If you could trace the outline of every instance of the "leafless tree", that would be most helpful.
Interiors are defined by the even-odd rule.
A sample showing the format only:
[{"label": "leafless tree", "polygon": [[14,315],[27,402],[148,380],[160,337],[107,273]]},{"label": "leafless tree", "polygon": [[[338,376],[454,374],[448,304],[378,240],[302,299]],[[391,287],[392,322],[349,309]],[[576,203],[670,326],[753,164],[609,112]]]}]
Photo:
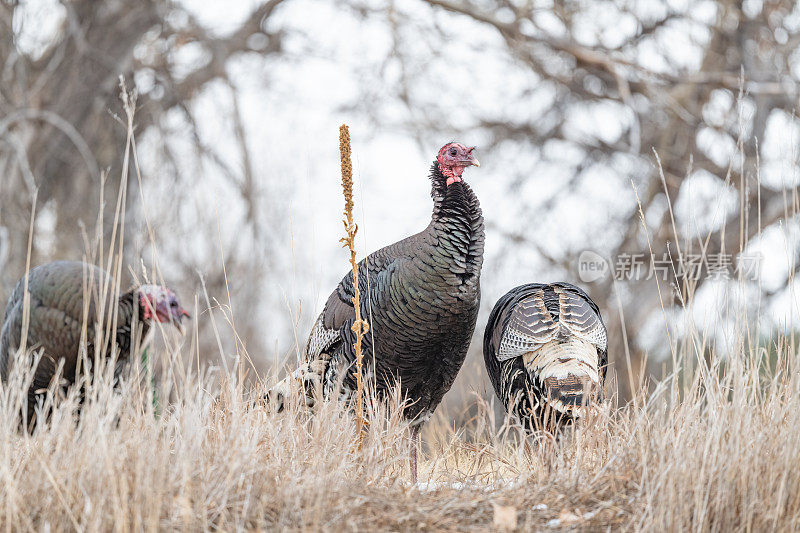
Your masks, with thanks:
[{"label": "leafless tree", "polygon": [[[534,0],[425,0],[429,10],[407,9],[402,4],[389,0],[382,2],[356,2],[356,11],[365,17],[384,20],[393,37],[383,69],[384,85],[411,113],[399,123],[426,139],[444,132],[466,132],[489,140],[484,153],[537,153],[529,168],[506,168],[517,177],[509,185],[516,195],[524,183],[557,164],[568,175],[557,189],[535,203],[513,225],[491,225],[489,239],[503,239],[508,247],[531,247],[554,268],[575,278],[578,253],[590,247],[611,258],[627,253],[660,258],[662,253],[670,253],[669,281],[660,285],[667,302],[661,302],[653,279],[614,285],[611,280],[589,286],[610,319],[611,350],[625,395],[625,350],[632,350],[633,375],[638,375],[649,332],[644,325],[662,306],[680,306],[687,294],[698,289],[704,278],[695,283],[681,268],[678,254],[738,254],[763,229],[787,221],[797,221],[798,206],[796,180],[783,187],[758,181],[759,143],[765,139],[770,118],[781,112],[791,123],[798,99],[800,24],[798,6],[790,1],[745,2],[726,0],[681,3],[616,0],[589,2],[541,2]],[[538,235],[545,220],[560,208],[560,199],[578,191],[597,170],[620,177],[612,186],[619,188],[620,201],[591,217],[595,231],[584,243],[555,248],[544,245]],[[720,190],[734,191],[739,208],[723,214],[711,228],[699,233],[677,231],[672,206],[688,196],[690,178],[703,170],[714,177]],[[508,65],[508,79],[500,98],[467,111],[464,101],[449,97],[447,79],[464,81],[460,73],[475,67],[487,56]],[[362,99],[377,121],[384,123],[392,117],[368,94]],[[618,126],[618,132],[610,134],[592,126],[598,109],[605,109],[604,119]],[[479,39],[469,56],[456,56],[448,44]],[[437,76],[446,79],[439,93],[424,90]],[[618,297],[628,330],[622,332]],[[639,215],[640,207],[648,226],[646,230]],[[486,74],[476,69],[475,78]]]},{"label": "leafless tree", "polygon": [[[247,249],[236,242],[222,242],[209,254],[215,259],[204,267],[208,292],[227,304],[231,293],[239,310],[252,310],[259,295],[257,290],[237,290],[246,281],[256,286],[267,256],[253,202],[258,198],[242,126],[237,91],[228,78],[227,65],[231,59],[248,53],[265,59],[282,55],[283,30],[267,24],[283,0],[268,0],[257,6],[237,28],[225,35],[212,34],[179,3],[162,0],[123,2],[112,0],[65,0],[54,6],[60,24],[51,37],[38,46],[26,48],[19,44],[27,25],[39,22],[22,18],[23,3],[7,0],[0,2],[0,248],[0,293],[5,294],[24,272],[33,191],[38,191],[32,264],[56,258],[80,258],[85,249],[84,234],[92,235],[99,214],[103,235],[112,232],[126,132],[119,79],[138,92],[135,124],[137,139],[147,135],[166,138],[174,126],[166,118],[177,115],[194,143],[195,158],[219,166],[248,209],[241,232],[255,236]],[[180,191],[194,188],[193,178],[174,167],[163,173],[172,183],[151,184],[155,190],[168,191],[170,211],[155,214],[160,231],[148,235],[142,214],[147,210],[132,159],[130,178],[127,182],[126,259],[134,268],[149,246],[161,246],[160,236],[173,233],[172,248],[160,248],[162,259],[170,265],[171,283],[191,295],[198,287],[196,265],[183,259],[181,239],[192,237],[192,229],[179,226]],[[235,168],[201,140],[191,101],[213,82],[230,92],[233,128],[240,150],[233,158]],[[256,322],[243,319],[237,324],[240,335],[258,340],[258,335],[248,335]],[[176,159],[168,143],[163,143],[161,157],[167,166]],[[190,50],[196,59],[187,63],[179,54]],[[225,257],[230,278],[225,277],[219,257]],[[213,220],[208,221],[210,235],[216,234]],[[215,218],[211,207],[208,219]]]}]

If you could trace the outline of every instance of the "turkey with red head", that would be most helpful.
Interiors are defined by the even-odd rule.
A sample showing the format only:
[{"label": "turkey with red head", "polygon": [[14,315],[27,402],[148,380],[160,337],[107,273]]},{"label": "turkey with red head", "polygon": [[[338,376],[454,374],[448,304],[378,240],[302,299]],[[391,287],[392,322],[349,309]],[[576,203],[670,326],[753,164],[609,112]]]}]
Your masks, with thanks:
[{"label": "turkey with red head", "polygon": [[[116,376],[130,359],[132,349],[137,346],[143,349],[153,322],[170,323],[182,331],[181,320],[190,314],[182,308],[174,292],[166,287],[154,285],[143,285],[132,289],[117,297],[112,296],[114,284],[110,275],[99,267],[76,261],[57,261],[38,266],[30,271],[27,277],[27,289],[30,295],[27,307],[24,298],[26,278],[21,279],[9,298],[0,337],[0,378],[7,383],[12,366],[20,356],[27,362],[27,354],[19,353],[23,345],[28,349],[43,352],[28,391],[27,418],[31,421],[42,392],[47,389],[59,366],[63,360],[62,378],[68,385],[74,384],[79,367],[82,327],[86,323],[87,363],[91,365],[95,357],[94,341],[98,338],[106,338],[106,346],[100,347],[100,354],[106,357],[116,356]],[[27,336],[23,344],[23,321],[28,312]],[[95,335],[96,324],[103,328],[100,337]],[[111,349],[112,338],[117,349]]]},{"label": "turkey with red head", "polygon": [[[362,349],[366,377],[375,384],[377,394],[382,395],[399,382],[401,392],[408,401],[404,414],[412,423],[412,477],[416,478],[416,443],[419,428],[431,415],[451,386],[464,361],[477,319],[480,295],[479,284],[484,248],[484,222],[477,197],[461,176],[468,166],[480,166],[471,148],[456,142],[442,146],[430,170],[431,192],[434,206],[430,223],[423,231],[370,254],[358,264],[361,314],[369,322],[370,330],[363,340]],[[291,389],[290,380],[302,383],[307,405],[313,405],[319,383],[323,399],[350,399],[356,387],[353,369],[355,358],[353,324],[355,320],[353,274],[349,272],[329,297],[309,336],[305,351],[305,361],[298,370],[270,390],[269,399],[281,407]]]},{"label": "turkey with red head", "polygon": [[607,333],[597,306],[583,290],[569,283],[559,282],[550,284],[533,283],[514,288],[500,299],[491,312],[484,336],[484,358],[486,367],[496,393],[503,404],[524,426],[530,429],[552,429],[584,415],[587,405],[601,400],[607,365]]}]

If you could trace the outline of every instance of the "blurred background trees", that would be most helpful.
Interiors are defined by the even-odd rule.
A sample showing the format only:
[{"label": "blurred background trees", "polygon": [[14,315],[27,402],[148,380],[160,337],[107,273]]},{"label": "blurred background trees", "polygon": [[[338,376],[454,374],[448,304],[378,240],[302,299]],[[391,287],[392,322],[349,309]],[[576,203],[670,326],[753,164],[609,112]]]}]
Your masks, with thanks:
[{"label": "blurred background trees", "polygon": [[[511,263],[507,275],[523,279],[577,277],[580,252],[591,249],[606,259],[611,271],[634,258],[643,259],[641,274],[615,282],[611,274],[588,285],[591,295],[601,303],[608,323],[617,373],[625,377],[628,351],[633,376],[639,375],[646,351],[657,356],[658,367],[686,327],[709,327],[709,342],[720,340],[725,330],[692,318],[694,296],[717,269],[716,283],[705,292],[721,294],[706,305],[739,309],[756,292],[766,292],[796,316],[798,305],[793,281],[798,262],[797,122],[794,114],[798,99],[800,8],[791,1],[743,2],[604,1],[572,2],[428,0],[429,12],[401,2],[361,5],[364,16],[383,16],[394,43],[386,65],[398,65],[384,87],[409,107],[409,113],[395,121],[430,142],[450,130],[479,132],[485,152],[523,159],[501,167],[509,176],[505,193],[522,199],[504,217],[488,216],[500,263]],[[775,245],[762,243],[760,232],[780,228],[792,237]],[[743,275],[757,265],[774,269],[774,260],[785,263],[767,279]],[[443,92],[451,83],[459,97],[451,100],[425,89],[439,77]],[[519,261],[519,248],[532,250],[530,267]],[[469,77],[449,76],[448,68],[468,67]],[[470,87],[487,85],[487,76],[490,96],[470,94]],[[466,41],[463,53],[453,53],[451,42]],[[723,339],[729,351],[743,339]],[[694,273],[690,260],[704,256]]]},{"label": "blurred background trees", "polygon": [[[220,35],[200,23],[191,10],[180,4],[162,0],[131,2],[86,0],[58,2],[0,2],[0,173],[2,180],[0,282],[5,296],[24,272],[33,190],[37,190],[38,215],[33,237],[32,265],[56,258],[78,258],[93,247],[86,242],[95,238],[95,222],[100,215],[101,233],[108,241],[115,223],[115,205],[121,184],[123,155],[127,132],[121,92],[121,79],[137,94],[136,133],[169,137],[175,124],[174,109],[191,140],[192,154],[178,154],[168,142],[158,151],[159,163],[166,166],[186,157],[215,161],[228,185],[252,211],[255,207],[254,177],[241,127],[236,128],[236,170],[204,144],[191,101],[213,83],[226,88],[233,105],[233,122],[239,124],[238,94],[226,71],[228,60],[248,53],[267,58],[281,53],[281,30],[267,30],[267,22],[282,0],[272,0],[258,5],[237,26]],[[188,199],[177,191],[191,186],[192,178],[174,169],[155,193],[168,201],[165,210],[145,196],[131,162],[125,219],[127,261],[136,271],[138,260],[161,244],[150,240],[145,223],[145,213],[155,216],[156,239],[181,236],[178,206]],[[228,283],[240,306],[253,306],[260,291],[239,290],[244,279],[258,287],[264,265],[256,259],[265,257],[257,216],[242,217],[237,231],[249,238],[246,261],[230,241],[222,244],[228,267],[239,274]],[[190,295],[196,292],[196,264],[175,245],[164,259],[171,261],[168,271],[174,283]],[[206,270],[206,283],[210,295],[223,294],[226,285],[220,267]],[[257,339],[251,324],[242,323],[240,333]],[[215,235],[214,224],[194,228]],[[207,261],[218,264],[219,249]],[[39,29],[49,24],[49,31]]]},{"label": "blurred background trees", "polygon": [[[484,167],[469,177],[481,197],[488,226],[483,305],[485,314],[501,294],[519,282],[579,279],[578,257],[588,249],[605,259],[612,272],[624,257],[642,257],[642,273],[615,281],[611,274],[582,283],[601,306],[610,332],[610,351],[623,399],[630,379],[657,371],[687,328],[707,328],[709,340],[732,350],[747,339],[726,338],[726,324],[708,316],[707,309],[739,309],[749,302],[765,302],[755,313],[765,331],[798,312],[794,273],[798,264],[797,88],[800,75],[800,9],[790,1],[635,1],[554,2],[521,0],[386,0],[237,2],[222,8],[191,2],[50,1],[0,2],[0,297],[23,274],[32,191],[38,189],[33,262],[79,256],[85,248],[79,223],[91,234],[100,206],[100,175],[106,175],[103,228],[111,228],[126,132],[120,123],[119,76],[138,91],[136,124],[143,183],[132,173],[128,182],[126,235],[130,264],[152,261],[156,251],[169,280],[206,307],[201,277],[216,313],[235,322],[240,339],[224,338],[226,354],[239,342],[261,370],[292,355],[330,289],[346,270],[344,254],[336,249],[340,200],[337,193],[336,124],[346,120],[353,130],[366,241],[361,254],[419,229],[429,210],[425,172],[438,146],[453,138],[478,145]],[[459,386],[462,392],[482,385],[477,343]],[[761,258],[759,278],[738,280],[740,253]],[[701,276],[690,276],[685,260],[696,253],[728,263],[701,265]],[[210,327],[202,327],[202,344],[217,346]],[[403,198],[406,209],[387,209],[386,198]],[[647,354],[657,362],[644,369]],[[144,220],[153,224],[153,242]],[[477,341],[486,319],[478,322]]]}]

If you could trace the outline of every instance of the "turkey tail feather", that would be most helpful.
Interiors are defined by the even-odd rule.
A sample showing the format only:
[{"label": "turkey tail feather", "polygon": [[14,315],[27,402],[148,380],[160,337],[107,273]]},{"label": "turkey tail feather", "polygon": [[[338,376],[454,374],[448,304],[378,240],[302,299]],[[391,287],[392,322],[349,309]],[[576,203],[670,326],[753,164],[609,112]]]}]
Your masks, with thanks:
[{"label": "turkey tail feather", "polygon": [[582,289],[567,283],[560,282],[549,284],[534,283],[515,287],[500,299],[491,312],[484,337],[484,361],[495,391],[506,407],[529,428],[539,427],[554,412],[559,423],[584,416],[587,411],[584,406],[602,401],[607,362],[607,334],[598,307]]},{"label": "turkey tail feather", "polygon": [[263,399],[268,406],[278,412],[283,411],[289,398],[301,395],[304,403],[307,407],[313,407],[317,396],[322,393],[323,382],[329,365],[327,358],[319,358],[309,362],[305,363],[268,390]]},{"label": "turkey tail feather", "polygon": [[570,411],[575,416],[581,416],[579,408],[591,402],[598,393],[600,384],[598,352],[595,347],[586,341],[573,337],[563,341],[551,341],[534,352],[529,352],[523,356],[525,367],[532,379],[536,380],[544,392],[544,400],[554,409],[560,412]]},{"label": "turkey tail feather", "polygon": [[313,326],[306,345],[304,357],[305,361],[295,370],[267,391],[263,398],[269,406],[279,412],[284,410],[286,400],[299,392],[303,397],[303,401],[307,407],[313,407],[318,395],[329,396],[332,381],[336,380],[336,372],[332,372],[331,357],[330,353],[335,350],[337,343],[341,343],[341,336],[339,331],[325,326],[325,311],[322,312]]}]

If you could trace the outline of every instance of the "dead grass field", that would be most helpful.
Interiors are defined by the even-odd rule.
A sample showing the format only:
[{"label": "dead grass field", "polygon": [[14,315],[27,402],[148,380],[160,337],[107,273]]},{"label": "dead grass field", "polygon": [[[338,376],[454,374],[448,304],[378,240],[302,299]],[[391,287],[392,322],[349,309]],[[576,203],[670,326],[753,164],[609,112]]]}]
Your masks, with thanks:
[{"label": "dead grass field", "polygon": [[227,382],[220,397],[215,396],[215,376],[196,377],[178,365],[169,367],[160,382],[159,398],[172,397],[155,412],[147,379],[130,379],[116,392],[104,379],[92,386],[77,424],[75,398],[63,399],[50,420],[29,435],[17,430],[22,375],[17,374],[0,397],[0,523],[8,530],[310,530],[482,531],[487,529],[674,530],[719,531],[741,530],[796,530],[800,525],[800,379],[797,346],[786,336],[772,369],[764,368],[767,358],[755,348],[722,365],[688,364],[680,357],[680,381],[668,378],[630,404],[601,412],[553,445],[533,436],[523,437],[513,426],[494,422],[487,406],[467,426],[454,433],[445,423],[435,421],[424,431],[425,450],[418,487],[408,484],[407,431],[391,405],[372,410],[363,449],[357,450],[354,418],[338,404],[325,405],[313,418],[295,408],[277,415],[243,401],[247,394],[236,380]]}]

